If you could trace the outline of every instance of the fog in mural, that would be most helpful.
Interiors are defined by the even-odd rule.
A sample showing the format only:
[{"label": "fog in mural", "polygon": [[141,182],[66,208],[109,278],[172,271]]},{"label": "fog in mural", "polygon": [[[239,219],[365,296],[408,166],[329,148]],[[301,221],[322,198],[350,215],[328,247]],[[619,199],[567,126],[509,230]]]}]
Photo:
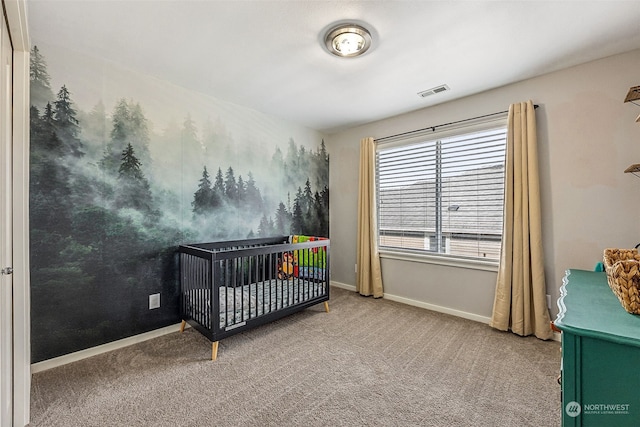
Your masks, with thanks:
[{"label": "fog in mural", "polygon": [[[257,129],[238,140],[234,135],[238,133],[217,110],[201,111],[202,102],[198,95],[186,91],[181,106],[193,99],[193,111],[171,110],[174,118],[158,124],[147,116],[148,107],[137,100],[135,89],[115,97],[112,105],[97,98],[90,107],[77,105],[74,94],[96,90],[85,80],[75,87],[71,81],[52,88],[52,80],[64,81],[64,75],[54,78],[59,71],[49,68],[46,51],[33,46],[31,61],[31,147],[30,206],[32,309],[32,358],[35,362],[176,323],[178,298],[175,249],[183,243],[289,234],[328,236],[328,155],[321,137],[295,140],[293,136],[277,141],[269,130],[269,119],[237,107],[234,119]],[[160,292],[162,307],[155,310],[148,310],[148,295]],[[103,74],[94,85],[111,77]],[[198,122],[191,114],[208,118]]]}]

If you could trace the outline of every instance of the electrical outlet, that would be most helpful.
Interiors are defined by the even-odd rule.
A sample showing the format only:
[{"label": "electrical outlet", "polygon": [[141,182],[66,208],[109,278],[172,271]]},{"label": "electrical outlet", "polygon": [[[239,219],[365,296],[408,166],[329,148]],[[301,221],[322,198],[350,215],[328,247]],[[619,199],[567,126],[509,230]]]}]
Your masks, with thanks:
[{"label": "electrical outlet", "polygon": [[551,295],[549,294],[546,295],[547,301],[548,310],[549,309],[551,309]]},{"label": "electrical outlet", "polygon": [[153,294],[149,295],[149,309],[155,309],[160,307],[160,293],[155,293],[157,294]]}]

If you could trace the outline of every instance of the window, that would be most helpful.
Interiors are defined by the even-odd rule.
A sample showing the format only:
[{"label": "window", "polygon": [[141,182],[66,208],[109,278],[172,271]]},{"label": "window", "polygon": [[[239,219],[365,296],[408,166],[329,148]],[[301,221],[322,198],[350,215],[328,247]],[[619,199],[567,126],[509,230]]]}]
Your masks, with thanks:
[{"label": "window", "polygon": [[381,250],[404,251],[494,262],[499,260],[502,234],[504,191],[504,169],[506,141],[506,125],[503,120],[497,125],[495,121],[480,128],[467,128],[419,137],[414,136],[378,145],[376,161],[379,245]]}]

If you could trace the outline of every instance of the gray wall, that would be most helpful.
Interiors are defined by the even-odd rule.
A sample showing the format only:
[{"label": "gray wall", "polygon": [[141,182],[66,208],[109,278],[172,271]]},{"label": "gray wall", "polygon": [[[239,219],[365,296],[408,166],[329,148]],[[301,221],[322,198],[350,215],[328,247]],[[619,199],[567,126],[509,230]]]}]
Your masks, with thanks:
[{"label": "gray wall", "polygon": [[[332,253],[341,255],[332,257],[332,280],[349,285],[355,285],[357,217],[357,187],[360,138],[371,136],[376,138],[504,110],[512,103],[531,99],[540,106],[537,113],[545,268],[548,293],[556,300],[565,270],[571,268],[591,270],[602,258],[603,249],[610,247],[634,247],[640,240],[640,179],[623,172],[629,165],[640,162],[640,124],[635,123],[640,107],[622,102],[629,88],[640,84],[640,49],[524,81],[469,97],[350,129],[330,136],[327,141],[332,157],[330,176],[330,204]],[[388,259],[382,259],[385,293],[427,305],[431,304],[485,318],[491,315],[496,272]],[[555,302],[551,308],[552,319],[557,314]]]}]

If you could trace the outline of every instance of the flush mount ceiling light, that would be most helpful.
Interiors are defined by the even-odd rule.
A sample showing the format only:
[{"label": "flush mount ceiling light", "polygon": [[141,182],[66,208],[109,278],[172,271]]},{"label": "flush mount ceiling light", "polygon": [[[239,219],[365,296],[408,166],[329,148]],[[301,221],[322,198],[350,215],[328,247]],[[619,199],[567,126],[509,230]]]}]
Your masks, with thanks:
[{"label": "flush mount ceiling light", "polygon": [[330,29],[325,36],[325,44],[329,52],[337,56],[344,57],[355,57],[363,54],[368,50],[371,45],[371,35],[369,31],[360,25],[352,24],[342,24]]}]

